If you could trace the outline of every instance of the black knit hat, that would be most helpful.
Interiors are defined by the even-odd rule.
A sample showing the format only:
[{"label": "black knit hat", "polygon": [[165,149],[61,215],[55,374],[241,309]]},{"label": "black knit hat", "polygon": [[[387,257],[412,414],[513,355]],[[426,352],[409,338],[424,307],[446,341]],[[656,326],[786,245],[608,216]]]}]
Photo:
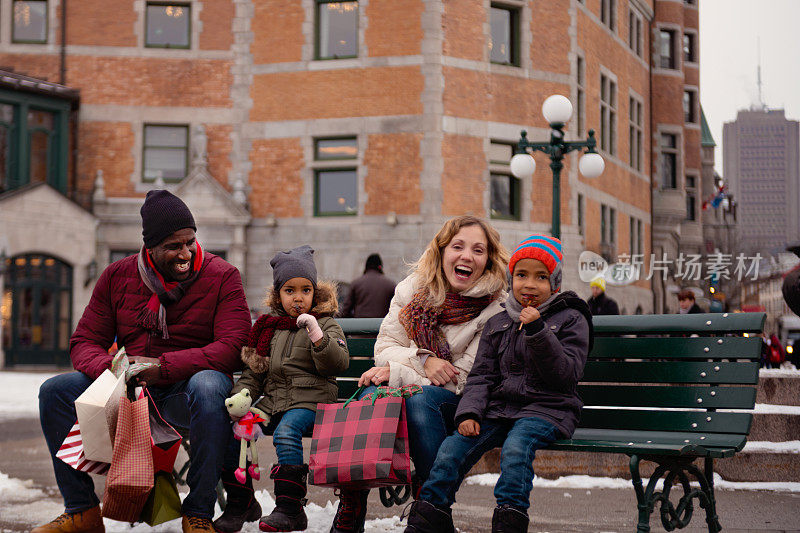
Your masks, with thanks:
[{"label": "black knit hat", "polygon": [[380,271],[382,270],[382,261],[380,255],[376,253],[369,255],[366,261],[365,268],[365,272],[370,269]]},{"label": "black knit hat", "polygon": [[190,228],[196,231],[196,225],[191,212],[182,200],[168,191],[164,190],[152,190],[147,193],[145,201],[140,210],[143,228],[142,232],[145,248],[152,249],[179,229]]},{"label": "black knit hat", "polygon": [[303,245],[287,252],[283,251],[277,253],[270,262],[273,272],[273,277],[274,289],[279,290],[289,280],[296,277],[305,278],[312,282],[313,287],[316,288],[317,284],[317,273],[313,258],[314,249],[307,245]]}]

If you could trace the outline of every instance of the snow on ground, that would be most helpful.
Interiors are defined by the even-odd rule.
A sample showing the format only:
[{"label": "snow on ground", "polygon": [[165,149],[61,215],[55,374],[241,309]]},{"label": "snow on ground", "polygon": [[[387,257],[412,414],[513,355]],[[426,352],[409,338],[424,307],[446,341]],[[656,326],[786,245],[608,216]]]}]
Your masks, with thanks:
[{"label": "snow on ground", "polygon": [[800,371],[792,364],[786,361],[780,368],[774,369],[761,368],[759,371],[759,377],[792,377],[796,378],[800,377]]},{"label": "snow on ground", "polygon": [[[539,488],[599,489],[629,489],[632,485],[630,480],[619,478],[594,477],[583,475],[571,475],[552,480],[535,477],[533,485]],[[716,488],[722,490],[760,490],[782,492],[800,493],[800,482],[733,482],[723,480],[719,474],[714,473],[714,483]],[[464,481],[468,484],[474,484],[490,486],[494,486],[499,478],[499,473],[490,473],[467,477]],[[661,490],[664,481],[660,479],[657,483],[657,490]]]},{"label": "snow on ground", "polygon": [[779,453],[800,454],[800,441],[785,441],[781,442],[761,441],[748,441],[742,451],[745,453]]},{"label": "snow on ground", "polygon": [[38,390],[42,383],[56,374],[52,373],[42,373],[22,372],[0,371],[0,419],[19,418],[32,416],[38,418]]}]

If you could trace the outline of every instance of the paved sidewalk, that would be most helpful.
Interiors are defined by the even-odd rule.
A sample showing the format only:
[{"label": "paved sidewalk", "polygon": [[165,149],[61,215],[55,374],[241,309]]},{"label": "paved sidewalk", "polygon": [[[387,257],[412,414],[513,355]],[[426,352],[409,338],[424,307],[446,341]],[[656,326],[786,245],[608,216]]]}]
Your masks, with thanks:
[{"label": "paved sidewalk", "polygon": [[[636,505],[633,490],[544,488],[534,487],[530,532],[634,532],[636,528]],[[37,419],[0,421],[0,472],[12,478],[33,480],[33,486],[45,492],[40,501],[25,505],[0,500],[0,532],[16,532],[27,531],[41,520],[41,512],[53,512],[53,517],[61,511],[61,502],[53,477],[52,468]],[[800,531],[800,493],[738,491],[718,491],[718,513],[725,532]],[[466,485],[458,492],[458,501],[454,508],[455,523],[461,532],[487,533],[491,531],[490,523],[494,502],[491,486]],[[387,509],[380,504],[376,491],[371,491],[369,518],[400,516],[402,510],[399,506]],[[335,499],[330,489],[311,487],[309,497],[312,502],[322,506]],[[704,532],[704,512],[695,503],[695,515],[690,527],[681,531]],[[270,439],[259,442],[262,464],[267,465],[275,459]],[[656,511],[651,522],[652,531],[663,531]],[[257,489],[271,488],[272,482],[264,478],[257,485]],[[399,530],[374,526],[365,533]]]}]

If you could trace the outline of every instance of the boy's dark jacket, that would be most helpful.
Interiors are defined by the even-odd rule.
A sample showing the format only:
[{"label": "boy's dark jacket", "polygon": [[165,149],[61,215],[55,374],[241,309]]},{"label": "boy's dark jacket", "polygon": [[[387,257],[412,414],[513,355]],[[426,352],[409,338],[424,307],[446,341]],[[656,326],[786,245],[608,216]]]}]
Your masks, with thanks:
[{"label": "boy's dark jacket", "polygon": [[304,329],[276,330],[270,344],[270,357],[265,358],[257,354],[255,349],[245,346],[242,350],[242,359],[247,366],[231,392],[231,396],[248,387],[253,398],[264,397],[254,406],[271,415],[295,408],[315,410],[317,403],[336,403],[338,391],[335,376],[348,368],[349,356],[344,333],[332,316],[337,312],[336,290],[334,286],[321,280],[317,286],[322,298],[311,311],[319,316],[318,323],[324,334],[319,348],[313,345]]},{"label": "boy's dark jacket", "polygon": [[531,323],[519,331],[519,321],[513,321],[506,310],[490,318],[484,328],[475,362],[468,377],[466,387],[456,412],[456,425],[466,419],[514,419],[534,416],[555,424],[564,438],[571,436],[577,424],[582,403],[577,393],[577,383],[581,379],[593,337],[591,317],[587,304],[571,290],[557,295],[545,308],[540,309],[541,319]]}]

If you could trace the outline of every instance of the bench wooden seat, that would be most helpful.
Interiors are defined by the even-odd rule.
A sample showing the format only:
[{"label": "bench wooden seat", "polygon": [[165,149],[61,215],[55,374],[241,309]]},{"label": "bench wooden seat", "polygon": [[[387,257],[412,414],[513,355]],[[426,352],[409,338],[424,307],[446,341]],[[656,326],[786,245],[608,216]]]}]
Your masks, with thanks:
[{"label": "bench wooden seat", "polygon": [[[668,531],[688,525],[693,515],[692,500],[696,498],[705,512],[709,532],[718,532],[721,528],[716,513],[713,479],[713,460],[732,456],[743,448],[750,430],[758,380],[760,340],[756,335],[764,329],[765,313],[725,313],[721,314],[611,316],[594,317],[595,342],[579,386],[579,392],[585,404],[578,427],[572,438],[555,441],[548,449],[568,451],[618,453],[630,456],[630,470],[638,505],[638,532],[650,531],[650,517],[658,503],[662,525]],[[348,338],[351,357],[351,368],[339,379],[340,397],[348,397],[355,391],[357,378],[372,365],[371,356],[381,319],[338,319]],[[645,487],[641,478],[640,465],[642,460],[654,462],[656,466]],[[676,505],[670,501],[671,489],[676,484],[682,486],[684,492]],[[663,488],[657,490],[657,481],[664,478]],[[692,478],[700,484],[699,488],[689,484]],[[702,458],[702,469],[694,464]]]}]

